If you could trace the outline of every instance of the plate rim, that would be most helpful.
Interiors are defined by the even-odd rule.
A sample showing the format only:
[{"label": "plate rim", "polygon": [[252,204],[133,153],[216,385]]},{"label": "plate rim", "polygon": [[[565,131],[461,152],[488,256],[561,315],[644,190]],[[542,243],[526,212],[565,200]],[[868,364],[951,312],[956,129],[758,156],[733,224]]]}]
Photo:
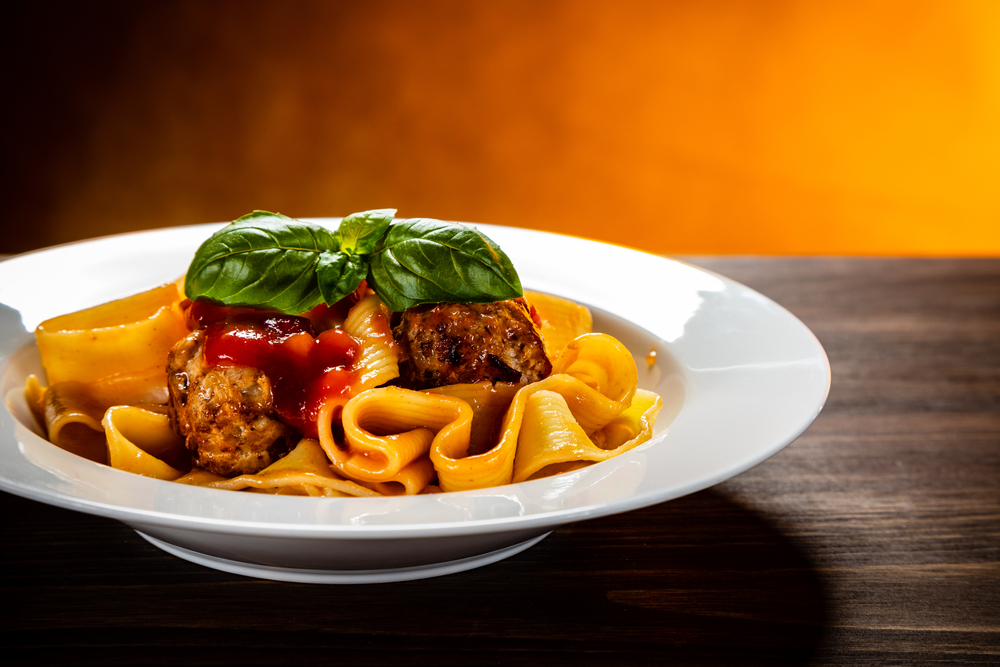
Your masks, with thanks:
[{"label": "plate rim", "polygon": [[[491,533],[500,530],[519,530],[552,526],[630,511],[699,491],[742,473],[775,455],[799,437],[819,415],[829,395],[831,374],[829,360],[823,347],[813,332],[792,313],[769,298],[736,281],[688,262],[621,245],[565,234],[477,223],[462,223],[481,228],[491,237],[495,234],[544,238],[562,238],[606,248],[613,248],[684,267],[688,270],[713,277],[737,293],[751,294],[779,311],[811,339],[825,372],[824,386],[810,415],[800,417],[796,426],[787,430],[785,436],[758,450],[739,465],[720,472],[716,477],[691,480],[688,484],[629,495],[609,503],[593,503],[542,512],[477,520],[418,523],[386,524],[299,523],[293,524],[197,517],[173,512],[155,512],[44,491],[28,486],[22,486],[0,473],[0,489],[41,502],[138,525],[152,525],[203,532],[219,532],[235,535],[302,538],[375,539],[437,537]],[[159,233],[191,234],[221,227],[227,223],[202,223],[120,233],[65,243],[12,256],[0,261],[0,271],[18,261],[73,247]],[[337,503],[383,502],[390,499],[329,499],[278,497],[270,498],[278,502]],[[0,373],[4,372],[15,349],[9,349],[5,340],[0,346]],[[489,495],[496,489],[508,489],[521,484],[458,493],[467,497]],[[301,218],[305,221],[327,224],[335,223],[340,218]],[[5,426],[0,438],[5,442],[14,436]],[[0,410],[16,422],[5,401]],[[173,485],[175,483],[142,478],[142,482]],[[205,492],[229,494],[233,492],[212,489],[196,489]],[[536,480],[522,484],[536,485],[547,480]],[[0,292],[0,303],[5,303]]]}]

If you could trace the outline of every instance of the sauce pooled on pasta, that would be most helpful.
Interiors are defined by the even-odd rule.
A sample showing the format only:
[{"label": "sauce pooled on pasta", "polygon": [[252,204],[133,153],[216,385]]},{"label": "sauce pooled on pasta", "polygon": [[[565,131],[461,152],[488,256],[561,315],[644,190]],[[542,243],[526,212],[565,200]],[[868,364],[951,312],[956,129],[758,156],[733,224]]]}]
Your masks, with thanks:
[{"label": "sauce pooled on pasta", "polygon": [[329,329],[316,336],[309,318],[244,308],[230,308],[197,299],[188,314],[189,321],[205,328],[205,363],[211,367],[245,366],[259,369],[272,380],[274,408],[282,421],[298,430],[306,437],[317,438],[316,418],[323,403],[330,398],[348,395],[354,378],[353,365],[360,351],[360,344],[341,329]]}]

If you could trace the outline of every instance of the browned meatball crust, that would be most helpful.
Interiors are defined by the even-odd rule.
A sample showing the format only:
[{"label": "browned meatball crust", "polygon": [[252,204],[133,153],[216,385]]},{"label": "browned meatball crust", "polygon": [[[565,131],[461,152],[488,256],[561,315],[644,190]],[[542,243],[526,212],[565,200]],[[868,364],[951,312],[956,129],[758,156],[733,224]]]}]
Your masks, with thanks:
[{"label": "browned meatball crust", "polygon": [[204,331],[196,331],[174,345],[168,356],[169,413],[171,425],[176,433],[184,438],[195,465],[224,476],[256,473],[285,455],[299,439],[294,429],[279,421],[273,408],[272,387],[269,378],[258,369],[241,366],[212,368],[206,367],[203,349]]},{"label": "browned meatball crust", "polygon": [[542,341],[524,301],[519,300],[467,304],[445,303],[413,308],[402,313],[400,321],[394,329],[394,335],[403,352],[400,365],[400,381],[404,386],[417,389],[487,380],[495,382],[534,382],[549,376],[552,366],[545,354]]}]

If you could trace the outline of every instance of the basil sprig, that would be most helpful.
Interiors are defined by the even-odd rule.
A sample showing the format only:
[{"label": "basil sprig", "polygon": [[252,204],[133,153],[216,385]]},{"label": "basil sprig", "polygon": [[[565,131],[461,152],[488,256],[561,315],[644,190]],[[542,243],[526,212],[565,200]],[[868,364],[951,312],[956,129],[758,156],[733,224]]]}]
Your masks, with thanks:
[{"label": "basil sprig", "polygon": [[357,289],[363,278],[394,313],[424,303],[454,302],[465,303],[500,301],[523,295],[519,278],[508,257],[490,239],[471,227],[429,219],[394,220],[395,209],[379,209],[346,216],[335,231],[273,213],[256,210],[215,233],[199,247],[186,275],[185,292],[190,299],[207,298],[226,305],[272,309],[291,314],[304,313],[323,302],[332,305]]}]

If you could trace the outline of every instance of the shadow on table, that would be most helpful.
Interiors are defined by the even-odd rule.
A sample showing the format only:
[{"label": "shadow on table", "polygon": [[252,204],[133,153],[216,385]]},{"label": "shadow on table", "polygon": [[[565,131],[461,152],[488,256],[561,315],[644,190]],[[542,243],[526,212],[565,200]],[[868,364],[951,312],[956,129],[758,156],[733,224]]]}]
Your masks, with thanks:
[{"label": "shadow on table", "polygon": [[[4,639],[7,646],[44,646],[36,664],[106,664],[113,655],[134,664],[214,664],[226,658],[249,665],[328,660],[341,664],[528,665],[654,664],[693,665],[806,664],[819,647],[827,617],[827,597],[821,580],[799,545],[760,515],[716,491],[709,490],[646,509],[564,527],[528,551],[491,566],[436,579],[380,585],[322,586],[251,580],[202,568],[159,552],[121,524],[6,496],[10,511],[27,511],[17,545],[27,556],[12,553],[3,593],[8,603],[18,602]],[[53,561],[39,546],[71,535],[86,535],[63,545]]]},{"label": "shadow on table", "polygon": [[627,514],[566,527],[504,567],[510,570],[510,591],[499,599],[482,600],[480,616],[515,617],[520,608],[526,633],[534,621],[546,629],[548,639],[568,652],[565,664],[698,664],[755,665],[808,663],[820,647],[828,617],[828,598],[823,582],[801,547],[765,518],[715,490],[708,491]]}]

